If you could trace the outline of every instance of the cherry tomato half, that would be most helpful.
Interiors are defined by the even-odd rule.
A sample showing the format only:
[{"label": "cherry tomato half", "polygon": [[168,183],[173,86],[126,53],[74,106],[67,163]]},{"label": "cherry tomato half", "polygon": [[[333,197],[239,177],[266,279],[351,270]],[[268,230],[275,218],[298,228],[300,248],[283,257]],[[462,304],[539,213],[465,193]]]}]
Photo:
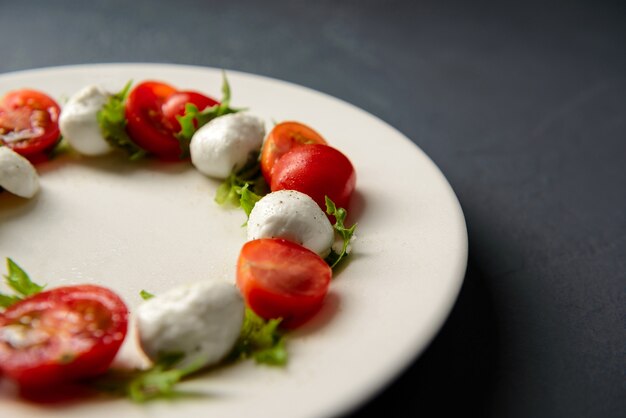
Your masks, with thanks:
[{"label": "cherry tomato half", "polygon": [[332,271],[326,262],[316,254],[302,246],[287,240],[276,238],[249,241],[242,247],[237,266],[237,284],[248,306],[258,315],[266,319],[282,318],[281,327],[294,328],[306,321],[320,309],[324,298],[327,293],[332,275]]},{"label": "cherry tomato half", "polygon": [[60,107],[53,99],[44,93],[34,90],[22,89],[7,93],[0,101],[0,143],[9,147],[18,153],[32,160],[41,160],[41,155],[54,146],[60,137],[58,122]]},{"label": "cherry tomato half", "polygon": [[200,110],[219,104],[216,100],[196,92],[186,91],[177,92],[168,97],[162,106],[164,121],[165,126],[169,128],[172,132],[177,133],[180,131],[181,127],[176,117],[179,116],[184,115],[186,104],[190,103],[195,105]]},{"label": "cherry tomato half", "polygon": [[79,285],[58,288],[42,292],[16,303],[0,314],[0,370],[7,376],[13,379],[23,388],[31,389],[68,382],[104,373],[112,362],[126,334],[128,311],[122,300],[108,289],[92,285]]},{"label": "cherry tomato half", "polygon": [[178,91],[173,87],[164,83],[153,81],[146,81],[135,86],[129,94],[125,106],[125,113],[127,121],[127,130],[130,137],[138,146],[162,159],[170,160],[180,158],[181,150],[179,142],[175,136],[180,130],[180,125],[175,116],[183,115],[186,103],[192,103],[201,110],[219,103],[213,99],[196,92]]},{"label": "cherry tomato half", "polygon": [[269,133],[264,142],[261,155],[261,167],[262,173],[267,183],[271,183],[272,170],[276,162],[286,153],[292,149],[303,145],[312,144],[327,144],[322,136],[314,130],[306,125],[296,122],[289,121],[277,124]]},{"label": "cherry tomato half", "polygon": [[353,166],[346,156],[339,151],[327,145],[314,144],[306,146],[294,148],[283,156],[274,166],[271,183],[271,191],[284,190],[297,190],[310,196],[325,211],[326,207],[325,196],[329,197],[338,207],[348,209],[351,196],[355,188],[356,174]]}]

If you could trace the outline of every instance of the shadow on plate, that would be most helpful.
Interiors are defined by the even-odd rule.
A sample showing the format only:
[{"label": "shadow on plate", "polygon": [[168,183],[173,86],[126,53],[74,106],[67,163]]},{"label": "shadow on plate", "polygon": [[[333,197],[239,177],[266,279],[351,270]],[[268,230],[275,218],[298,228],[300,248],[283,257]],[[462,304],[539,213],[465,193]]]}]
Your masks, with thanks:
[{"label": "shadow on plate", "polygon": [[290,332],[289,337],[295,339],[310,335],[314,335],[319,332],[319,330],[328,324],[335,316],[340,309],[340,303],[341,301],[339,295],[335,293],[331,289],[324,300],[323,308],[301,327]]},{"label": "shadow on plate", "polygon": [[470,252],[467,271],[459,296],[449,317],[437,336],[417,360],[397,379],[373,399],[355,411],[345,416],[345,418],[385,417],[457,417],[488,416],[494,390],[499,360],[499,331],[492,297],[486,278],[477,265]]},{"label": "shadow on plate", "polygon": [[41,192],[41,190],[31,199],[24,198],[14,195],[7,191],[0,189],[0,224],[4,221],[8,222],[11,218],[24,216],[30,212],[35,206]]},{"label": "shadow on plate", "polygon": [[95,170],[123,176],[138,170],[144,170],[175,175],[194,168],[189,160],[171,161],[161,161],[154,158],[148,157],[134,161],[130,161],[129,157],[121,152],[114,152],[101,156],[93,156],[95,157],[84,156],[72,151],[65,151],[49,161],[44,162],[37,165],[37,169],[41,176],[46,173],[62,169],[69,165],[77,165],[91,168]]}]

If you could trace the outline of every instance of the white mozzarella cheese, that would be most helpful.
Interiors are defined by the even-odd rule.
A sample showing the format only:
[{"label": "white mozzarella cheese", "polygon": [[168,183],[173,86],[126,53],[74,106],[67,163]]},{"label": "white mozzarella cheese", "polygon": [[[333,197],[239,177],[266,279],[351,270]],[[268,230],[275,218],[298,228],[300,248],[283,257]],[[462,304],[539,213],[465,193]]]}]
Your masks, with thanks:
[{"label": "white mozzarella cheese", "polygon": [[264,122],[258,118],[244,113],[235,113],[222,116],[214,119],[202,127],[193,135],[190,145],[190,152],[192,163],[199,171],[208,176],[220,179],[225,179],[233,172],[243,167],[248,161],[251,155],[260,151],[265,133]]},{"label": "white mozzarella cheese", "polygon": [[233,347],[240,333],[244,317],[244,302],[237,288],[231,282],[208,280],[176,288],[148,300],[137,309],[136,321],[140,345],[148,357],[155,361],[161,353],[184,353],[184,358],[177,366],[182,368],[202,362],[205,366],[215,364],[224,358]]},{"label": "white mozzarella cheese", "polygon": [[255,204],[247,223],[247,236],[248,240],[263,238],[283,238],[297,243],[324,257],[328,255],[334,240],[334,229],[326,215],[312,198],[305,194],[294,190],[282,190],[268,194]]},{"label": "white mozzarella cheese", "polygon": [[39,189],[39,180],[37,172],[33,165],[25,158],[8,147],[4,146],[0,146],[0,187],[12,193],[21,197],[30,198],[34,196]]},{"label": "white mozzarella cheese", "polygon": [[59,121],[59,125],[61,133],[74,149],[80,153],[86,155],[93,156],[106,154],[112,149],[110,145],[104,138],[101,132],[97,119],[97,114],[107,102],[109,94],[98,86],[92,85],[84,88],[71,97],[62,109]]}]

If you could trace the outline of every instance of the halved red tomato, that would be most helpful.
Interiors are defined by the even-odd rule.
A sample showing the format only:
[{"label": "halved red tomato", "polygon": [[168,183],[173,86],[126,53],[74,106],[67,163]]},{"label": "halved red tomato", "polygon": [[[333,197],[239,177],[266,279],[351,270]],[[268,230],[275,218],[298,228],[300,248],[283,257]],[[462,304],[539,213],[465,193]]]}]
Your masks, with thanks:
[{"label": "halved red tomato", "polygon": [[356,174],[353,166],[347,157],[339,151],[327,145],[314,144],[292,149],[278,160],[273,169],[271,184],[271,191],[284,190],[297,190],[310,196],[325,211],[326,207],[325,196],[329,197],[337,207],[348,209],[351,196],[355,188],[356,180]]},{"label": "halved red tomato", "polygon": [[288,121],[275,125],[266,138],[263,145],[261,156],[261,167],[262,173],[267,183],[271,183],[272,170],[275,164],[281,157],[292,149],[303,145],[312,144],[327,144],[322,136],[314,130],[306,125],[298,122]]},{"label": "halved red tomato", "polygon": [[219,103],[216,100],[196,92],[186,91],[179,91],[165,83],[153,81],[146,81],[135,86],[130,92],[125,105],[125,112],[127,120],[127,130],[130,137],[138,146],[160,158],[168,160],[180,158],[182,152],[179,141],[174,137],[180,130],[180,125],[175,117],[184,114],[186,103],[192,103],[201,110]]},{"label": "halved red tomato", "polygon": [[185,112],[185,108],[188,103],[194,104],[200,111],[220,103],[215,100],[196,92],[188,91],[180,91],[182,92],[177,92],[168,97],[164,104],[162,106],[162,110],[164,118],[164,123],[172,132],[177,133],[180,131],[181,127],[176,116],[182,116]]},{"label": "halved red tomato", "polygon": [[16,303],[0,314],[0,369],[5,375],[14,380],[24,389],[33,389],[70,382],[82,378],[94,376],[105,372],[113,360],[126,335],[128,311],[122,300],[109,289],[92,285],[79,285],[57,288],[42,292]]},{"label": "halved red tomato", "polygon": [[251,240],[242,247],[237,266],[237,284],[248,306],[258,315],[266,319],[282,318],[281,327],[294,328],[306,321],[320,309],[327,293],[332,275],[332,271],[326,262],[315,253],[293,242],[278,238]]},{"label": "halved red tomato", "polygon": [[0,143],[9,147],[18,153],[34,161],[41,161],[43,153],[52,148],[60,138],[60,133],[58,122],[60,107],[53,99],[46,94],[39,91],[27,89],[22,89],[7,93],[0,101]]}]

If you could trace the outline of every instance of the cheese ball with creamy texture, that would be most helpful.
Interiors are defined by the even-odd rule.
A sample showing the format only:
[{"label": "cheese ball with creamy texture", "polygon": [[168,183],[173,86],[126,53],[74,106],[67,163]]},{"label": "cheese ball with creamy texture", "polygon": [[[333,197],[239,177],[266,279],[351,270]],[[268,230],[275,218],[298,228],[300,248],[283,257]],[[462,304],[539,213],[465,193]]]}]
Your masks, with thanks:
[{"label": "cheese ball with creamy texture", "polygon": [[244,318],[244,302],[238,290],[233,283],[219,280],[209,280],[175,288],[148,300],[136,310],[136,323],[140,345],[147,356],[155,362],[162,353],[181,353],[185,356],[176,367],[182,368],[200,363],[204,366],[216,364],[230,352],[239,336]]},{"label": "cheese ball with creamy texture", "polygon": [[112,148],[102,135],[97,118],[97,114],[103,107],[109,99],[109,94],[98,86],[92,85],[84,88],[71,97],[62,109],[59,121],[59,127],[62,135],[76,151],[82,154],[92,156],[107,154]]},{"label": "cheese ball with creamy texture", "polygon": [[297,243],[309,249],[322,257],[326,257],[329,253],[334,240],[334,229],[327,217],[317,204],[312,198],[305,194],[294,190],[281,190],[267,195],[257,202],[250,214],[247,224],[247,237],[249,241],[261,238],[283,238]]},{"label": "cheese ball with creamy texture", "polygon": [[261,119],[244,113],[235,113],[217,117],[202,127],[193,135],[190,145],[190,152],[192,163],[199,171],[208,176],[218,179],[225,179],[234,171],[241,169],[248,161],[251,156],[260,151],[265,133],[264,123]]},{"label": "cheese ball with creamy texture", "polygon": [[31,198],[36,194],[39,189],[39,178],[36,170],[32,164],[25,158],[7,146],[0,146],[0,187],[15,195],[26,198]]}]

